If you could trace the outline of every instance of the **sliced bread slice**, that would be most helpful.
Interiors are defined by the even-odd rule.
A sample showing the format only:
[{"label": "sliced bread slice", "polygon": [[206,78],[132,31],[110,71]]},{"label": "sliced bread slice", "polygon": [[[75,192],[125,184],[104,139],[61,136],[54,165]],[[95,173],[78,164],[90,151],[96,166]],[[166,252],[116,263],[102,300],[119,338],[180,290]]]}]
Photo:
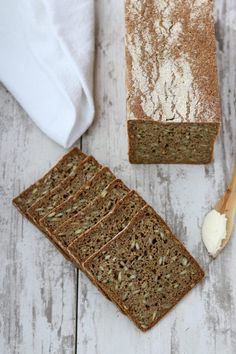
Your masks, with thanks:
[{"label": "sliced bread slice", "polygon": [[33,205],[27,212],[29,217],[35,224],[39,224],[39,220],[49,213],[52,213],[49,215],[54,215],[53,209],[59,205],[81,188],[84,184],[94,176],[101,167],[101,165],[91,156],[90,156],[80,163],[75,172],[72,176],[70,176],[61,183]]},{"label": "sliced bread slice", "polygon": [[55,241],[58,242],[61,247],[67,248],[71,242],[81,235],[87,230],[94,226],[98,222],[113,209],[117,202],[123,198],[130,190],[124,184],[121,180],[115,180],[107,187],[103,190],[101,194],[97,197],[85,208],[58,228],[52,235]]},{"label": "sliced bread slice", "polygon": [[93,254],[97,252],[102,247],[107,243],[127,226],[137,212],[146,204],[144,200],[134,191],[130,191],[122,200],[118,202],[114,209],[98,223],[79,237],[69,245],[68,249],[75,263],[81,268],[83,267],[83,263]]},{"label": "sliced bread slice", "polygon": [[146,331],[156,324],[167,312],[179,302],[181,298],[185,295],[203,278],[204,273],[198,264],[181,243],[176,238],[162,219],[150,206],[145,206],[133,219],[129,226],[120,233],[94,255],[89,258],[84,264],[85,268],[94,281],[129,317],[142,331]]},{"label": "sliced bread slice", "polygon": [[102,192],[105,187],[111,183],[116,178],[112,172],[106,167],[104,167],[96,173],[96,174],[90,181],[85,184],[83,188],[79,190],[76,194],[72,196],[53,210],[53,213],[50,213],[40,220],[40,225],[42,229],[49,233],[54,231],[61,225],[84,208],[97,196]]},{"label": "sliced bread slice", "polygon": [[26,212],[35,202],[41,198],[50,191],[58,184],[74,172],[78,165],[80,163],[86,158],[85,154],[77,148],[74,148],[68,153],[46,174],[39,180],[24,191],[18,196],[13,199],[13,204],[18,208],[20,212],[26,216]]}]

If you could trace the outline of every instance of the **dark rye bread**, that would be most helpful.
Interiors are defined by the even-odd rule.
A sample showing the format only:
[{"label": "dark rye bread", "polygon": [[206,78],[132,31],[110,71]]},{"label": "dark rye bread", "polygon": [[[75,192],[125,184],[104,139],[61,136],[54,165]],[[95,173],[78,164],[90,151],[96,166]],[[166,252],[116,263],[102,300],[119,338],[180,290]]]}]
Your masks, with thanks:
[{"label": "dark rye bread", "polygon": [[40,220],[40,224],[41,228],[50,233],[54,231],[61,225],[84,208],[96,197],[116,178],[112,172],[106,166],[96,173],[96,174],[90,181],[85,184],[83,188],[79,190],[76,194],[72,196],[53,210],[53,213],[50,213]]},{"label": "dark rye bread", "polygon": [[101,169],[101,165],[91,156],[89,156],[79,164],[74,174],[66,179],[42,198],[33,205],[27,212],[30,220],[37,224],[38,224],[40,219],[47,215],[54,215],[53,209],[59,205],[80,189],[89,180],[94,177],[98,170]]},{"label": "dark rye bread", "polygon": [[166,1],[152,0],[144,0],[140,1],[126,0],[125,5],[126,78],[127,96],[127,118],[129,145],[129,159],[131,163],[190,163],[203,164],[208,163],[212,160],[214,144],[220,127],[220,106],[216,54],[216,46],[213,13],[213,0],[190,1],[186,0],[170,0]]},{"label": "dark rye bread", "polygon": [[126,229],[120,233],[94,255],[84,263],[84,267],[87,271],[93,280],[129,317],[142,331],[146,331],[152,327],[173,307],[204,277],[204,273],[198,264],[181,243],[176,238],[165,223],[150,206],[145,206],[133,219]]},{"label": "dark rye bread", "polygon": [[62,247],[67,248],[71,242],[81,235],[87,230],[92,227],[98,222],[113,209],[117,202],[123,198],[130,190],[124,184],[121,180],[115,180],[107,187],[103,190],[101,194],[97,197],[85,208],[75,216],[71,218],[57,229],[52,235],[55,241]]},{"label": "dark rye bread", "polygon": [[13,199],[13,204],[18,208],[21,213],[25,214],[30,207],[38,200],[46,194],[51,190],[58,184],[74,172],[78,165],[80,163],[86,158],[85,154],[77,148],[74,148],[61,159],[52,169],[39,180],[24,191],[20,195]]},{"label": "dark rye bread", "polygon": [[75,265],[76,263],[81,269],[85,261],[107,243],[127,226],[137,212],[146,204],[144,200],[134,191],[130,191],[122,200],[118,202],[114,209],[98,223],[69,245],[68,250],[74,260]]}]

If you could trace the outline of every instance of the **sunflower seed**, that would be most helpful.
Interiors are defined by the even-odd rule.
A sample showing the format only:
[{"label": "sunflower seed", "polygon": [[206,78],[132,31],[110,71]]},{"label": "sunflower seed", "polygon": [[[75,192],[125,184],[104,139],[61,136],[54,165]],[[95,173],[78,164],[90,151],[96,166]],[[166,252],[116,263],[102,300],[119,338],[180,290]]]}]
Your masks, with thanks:
[{"label": "sunflower seed", "polygon": [[144,329],[147,329],[149,327],[146,325],[142,325],[140,326]]},{"label": "sunflower seed", "polygon": [[79,234],[84,231],[83,230],[81,227],[79,230],[78,228],[75,232],[75,235]]},{"label": "sunflower seed", "polygon": [[136,244],[135,239],[133,242],[132,240],[131,246],[131,250],[133,250],[135,246],[135,242]]},{"label": "sunflower seed", "polygon": [[154,321],[157,315],[157,311],[154,311],[152,315],[152,320]]},{"label": "sunflower seed", "polygon": [[147,282],[145,282],[147,281],[143,282],[141,286],[142,288],[146,288],[147,286]]},{"label": "sunflower seed", "polygon": [[162,307],[162,309],[169,309],[171,306],[171,304],[163,304]]},{"label": "sunflower seed", "polygon": [[160,235],[161,239],[164,239],[164,235],[165,236],[163,232],[160,232]]},{"label": "sunflower seed", "polygon": [[103,198],[107,195],[108,191],[106,190],[105,190],[101,192],[101,197]]},{"label": "sunflower seed", "polygon": [[127,291],[122,297],[123,302],[124,301],[127,300],[128,296],[128,295]]}]

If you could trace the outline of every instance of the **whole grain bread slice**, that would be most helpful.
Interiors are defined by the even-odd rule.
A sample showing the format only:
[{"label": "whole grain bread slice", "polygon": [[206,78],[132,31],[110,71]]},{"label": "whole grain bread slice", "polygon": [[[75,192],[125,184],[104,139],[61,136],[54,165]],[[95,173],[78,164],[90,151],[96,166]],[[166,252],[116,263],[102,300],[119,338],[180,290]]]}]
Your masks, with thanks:
[{"label": "whole grain bread slice", "polygon": [[20,212],[26,216],[27,210],[38,200],[54,188],[57,184],[61,182],[70,175],[73,174],[78,165],[85,159],[87,155],[77,148],[74,148],[68,153],[51,169],[43,177],[33,184],[19,195],[13,199],[13,204],[17,207]]},{"label": "whole grain bread slice", "polygon": [[51,212],[40,220],[40,227],[49,233],[54,231],[61,225],[84,208],[96,197],[116,178],[113,174],[108,167],[104,167],[96,173],[96,174],[91,180],[86,183],[82,189],[81,189],[74,195],[69,198],[64,202],[54,209],[52,214]]},{"label": "whole grain bread slice", "polygon": [[123,198],[130,190],[124,184],[121,180],[116,179],[104,189],[98,197],[97,197],[85,208],[58,228],[54,233],[50,234],[59,245],[63,248],[63,246],[66,250],[70,243],[74,241],[78,237],[93,226],[98,222],[114,208],[117,202]]},{"label": "whole grain bread slice", "polygon": [[129,225],[120,233],[84,263],[84,267],[97,285],[101,288],[116,305],[121,308],[136,325],[144,332],[153,326],[193,288],[203,277],[204,273],[198,264],[181,243],[176,238],[165,223],[150,206],[146,206],[138,212]]},{"label": "whole grain bread slice", "polygon": [[127,226],[137,212],[146,204],[144,200],[134,191],[130,191],[122,200],[118,202],[114,209],[98,223],[93,227],[88,230],[81,236],[76,239],[69,245],[68,250],[75,263],[81,268],[83,267],[83,263],[93,254],[97,252],[102,247],[107,243]]},{"label": "whole grain bread slice", "polygon": [[89,156],[80,163],[73,175],[67,178],[61,183],[47,194],[42,198],[35,203],[33,205],[27,212],[29,217],[35,224],[39,224],[39,220],[48,214],[52,216],[54,213],[53,209],[60,205],[60,204],[66,200],[76,192],[81,189],[87,181],[94,177],[98,170],[101,169],[101,165],[91,156]]}]

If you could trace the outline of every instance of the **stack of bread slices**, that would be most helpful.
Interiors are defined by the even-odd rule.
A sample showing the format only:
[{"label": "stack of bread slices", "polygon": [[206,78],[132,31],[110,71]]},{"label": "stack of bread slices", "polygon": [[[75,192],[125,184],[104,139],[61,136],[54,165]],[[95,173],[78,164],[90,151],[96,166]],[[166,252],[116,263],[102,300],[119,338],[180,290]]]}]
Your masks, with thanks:
[{"label": "stack of bread slices", "polygon": [[67,154],[42,178],[24,191],[13,200],[14,205],[32,222],[36,225],[61,252],[67,258],[88,275],[92,282],[132,320],[141,330],[146,331],[156,323],[187,293],[203,278],[204,273],[196,261],[176,238],[162,219],[135,191],[131,190],[106,167],[102,166],[91,156],[87,156],[76,147]]}]

